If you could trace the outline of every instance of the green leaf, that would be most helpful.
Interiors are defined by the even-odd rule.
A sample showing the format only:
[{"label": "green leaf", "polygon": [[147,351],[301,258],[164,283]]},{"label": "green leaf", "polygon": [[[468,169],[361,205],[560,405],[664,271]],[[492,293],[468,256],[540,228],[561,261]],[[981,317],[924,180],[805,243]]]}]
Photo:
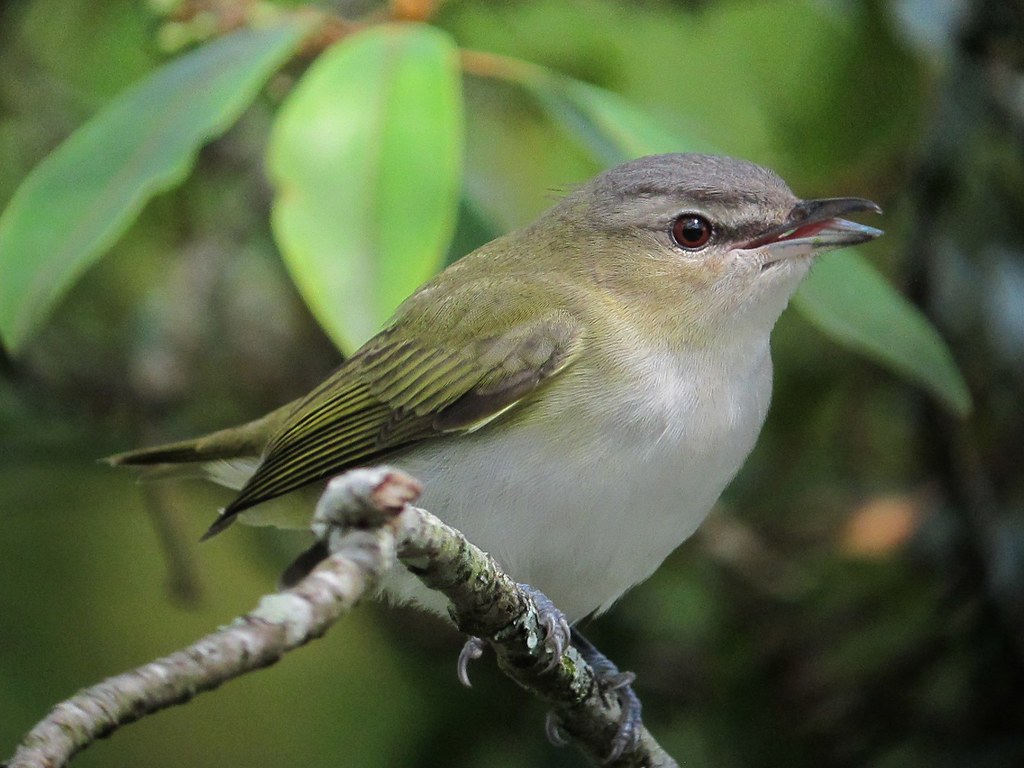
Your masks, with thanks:
[{"label": "green leaf", "polygon": [[969,414],[972,406],[970,394],[948,348],[935,329],[917,309],[892,288],[878,272],[853,250],[847,249],[824,257],[816,264],[794,299],[794,304],[810,322],[834,340],[878,362],[915,382],[934,395],[947,407],[962,417]]},{"label": "green leaf", "polygon": [[269,29],[241,31],[217,40],[169,63],[114,100],[73,134],[29,174],[0,218],[0,337],[13,353],[21,348],[83,271],[118,239],[153,195],[177,184],[188,174],[200,145],[224,132],[251,102],[268,77],[291,56],[307,31],[307,22],[295,20]]},{"label": "green leaf", "polygon": [[540,68],[523,68],[520,83],[535,96],[554,121],[593,155],[598,162],[609,167],[640,156],[674,152],[708,152],[709,145],[695,137],[668,130],[647,113],[619,95],[596,86],[549,72]]},{"label": "green leaf", "polygon": [[454,231],[460,198],[463,121],[459,57],[451,38],[435,28],[414,23],[377,26],[345,39],[323,54],[308,71],[282,107],[269,144],[269,167],[277,192],[273,213],[273,232],[293,278],[320,323],[342,350],[351,351],[376,331],[402,300],[442,266]]}]

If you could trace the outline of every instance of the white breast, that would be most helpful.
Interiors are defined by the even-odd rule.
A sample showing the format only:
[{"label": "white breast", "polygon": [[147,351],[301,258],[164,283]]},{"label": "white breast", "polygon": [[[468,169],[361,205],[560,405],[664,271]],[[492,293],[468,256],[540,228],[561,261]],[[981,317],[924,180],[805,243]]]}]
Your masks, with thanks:
[{"label": "white breast", "polygon": [[[426,482],[422,505],[465,533],[473,542],[490,552],[515,579],[543,590],[573,621],[608,607],[630,587],[647,578],[672,550],[695,531],[751,450],[765,418],[770,398],[771,368],[766,339],[712,358],[683,357],[663,351],[637,354],[628,390],[615,398],[595,391],[566,405],[556,417],[550,414],[516,425],[503,434],[491,429],[414,449],[394,462]],[[445,615],[445,602],[410,577],[395,577],[386,588],[395,599],[414,601]]]}]

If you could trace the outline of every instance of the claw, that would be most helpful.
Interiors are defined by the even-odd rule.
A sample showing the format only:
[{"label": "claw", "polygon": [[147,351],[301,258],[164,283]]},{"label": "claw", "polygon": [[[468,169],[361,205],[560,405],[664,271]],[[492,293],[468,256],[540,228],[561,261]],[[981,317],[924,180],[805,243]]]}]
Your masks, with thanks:
[{"label": "claw", "polygon": [[478,659],[482,656],[485,646],[484,642],[479,637],[470,637],[465,643],[459,655],[457,663],[457,677],[461,684],[468,688],[472,687],[468,672],[469,663],[474,660]]},{"label": "claw", "polygon": [[[641,702],[632,689],[629,682],[620,681],[610,691],[614,692],[620,708],[620,715],[617,732],[612,742],[612,748],[603,762],[607,764],[618,760],[622,755],[635,749],[639,741],[641,721]],[[622,677],[636,677],[631,673],[624,673]]]},{"label": "claw", "polygon": [[571,627],[565,616],[554,604],[550,599],[541,592],[526,584],[517,585],[532,597],[538,609],[539,621],[544,629],[544,645],[551,655],[551,660],[542,671],[547,672],[557,667],[561,660],[562,655],[571,643]]},{"label": "claw", "polygon": [[563,747],[568,745],[569,741],[564,737],[562,733],[556,717],[553,711],[547,711],[545,718],[545,733],[548,739],[549,743],[556,747]]},{"label": "claw", "polygon": [[597,682],[603,692],[614,695],[620,709],[620,715],[616,734],[612,741],[611,749],[602,763],[606,764],[614,762],[625,754],[634,750],[639,740],[642,723],[641,716],[641,702],[631,687],[636,677],[632,672],[620,672],[616,666],[583,636],[577,630],[572,631],[572,643],[592,668]]}]

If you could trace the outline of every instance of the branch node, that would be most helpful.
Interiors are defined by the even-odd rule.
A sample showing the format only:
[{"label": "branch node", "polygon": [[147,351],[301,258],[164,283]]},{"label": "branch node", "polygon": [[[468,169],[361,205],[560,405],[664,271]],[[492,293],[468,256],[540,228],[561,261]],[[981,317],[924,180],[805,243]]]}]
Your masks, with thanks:
[{"label": "branch node", "polygon": [[398,515],[407,504],[417,499],[422,489],[421,483],[402,471],[385,466],[353,470],[330,480],[316,507],[311,527],[314,534],[318,539],[327,540],[334,531],[355,528],[367,529],[380,527]]}]

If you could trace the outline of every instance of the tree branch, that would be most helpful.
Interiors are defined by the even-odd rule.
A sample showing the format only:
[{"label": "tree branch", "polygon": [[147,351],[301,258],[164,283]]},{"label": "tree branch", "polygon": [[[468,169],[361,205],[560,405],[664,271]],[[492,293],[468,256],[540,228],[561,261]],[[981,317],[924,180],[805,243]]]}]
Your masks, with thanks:
[{"label": "tree branch", "polygon": [[[600,691],[591,669],[572,647],[555,663],[545,643],[536,605],[488,556],[432,514],[408,505],[419,495],[420,483],[401,472],[387,467],[352,471],[331,481],[317,506],[312,530],[332,554],[291,589],[263,597],[255,610],[185,649],[102,682],[61,703],[27,734],[6,768],[52,768],[63,765],[93,741],[147,715],[188,700],[242,674],[273,664],[289,651],[321,635],[364,596],[373,593],[383,574],[399,560],[429,586],[444,593],[452,603],[452,617],[461,630],[490,642],[506,675],[547,702],[564,733],[595,762],[602,762],[617,731],[620,713],[615,698]],[[607,765],[625,768],[677,766],[643,728],[637,749]]]}]

